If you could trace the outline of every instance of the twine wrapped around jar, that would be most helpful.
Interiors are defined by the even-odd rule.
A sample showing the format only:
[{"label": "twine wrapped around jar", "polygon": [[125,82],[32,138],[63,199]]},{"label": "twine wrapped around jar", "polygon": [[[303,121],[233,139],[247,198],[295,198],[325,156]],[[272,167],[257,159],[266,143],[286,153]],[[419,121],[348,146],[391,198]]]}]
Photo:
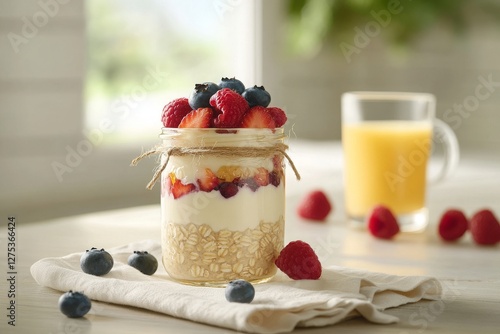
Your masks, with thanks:
[{"label": "twine wrapped around jar", "polygon": [[229,146],[223,147],[171,147],[166,149],[161,146],[158,146],[140,155],[131,161],[131,166],[136,166],[140,160],[146,157],[157,154],[165,154],[167,159],[157,168],[152,178],[145,188],[151,190],[163,171],[166,167],[171,156],[200,155],[207,155],[223,157],[247,157],[251,158],[256,157],[270,157],[278,153],[286,158],[295,174],[297,180],[300,180],[300,175],[291,158],[286,152],[288,145],[281,143],[276,144],[276,145],[268,147],[233,147]]}]

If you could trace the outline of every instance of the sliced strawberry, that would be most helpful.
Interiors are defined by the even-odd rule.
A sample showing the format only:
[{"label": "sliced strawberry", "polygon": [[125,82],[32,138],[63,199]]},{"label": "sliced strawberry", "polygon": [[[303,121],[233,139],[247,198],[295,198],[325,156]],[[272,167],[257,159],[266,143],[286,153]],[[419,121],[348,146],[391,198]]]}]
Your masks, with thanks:
[{"label": "sliced strawberry", "polygon": [[172,191],[171,191],[174,197],[174,199],[177,199],[187,194],[196,190],[196,186],[192,183],[187,184],[185,185],[178,179],[176,179],[172,186]]},{"label": "sliced strawberry", "polygon": [[271,115],[265,107],[259,106],[255,106],[248,111],[243,117],[240,127],[245,128],[275,128],[276,126],[275,122]]},{"label": "sliced strawberry", "polygon": [[256,182],[258,186],[267,186],[270,182],[269,172],[264,168],[263,167],[259,167],[257,173],[254,177],[254,179]]},{"label": "sliced strawberry", "polygon": [[209,128],[211,124],[212,116],[213,112],[211,108],[198,108],[200,109],[193,110],[185,116],[179,124],[179,128]]},{"label": "sliced strawberry", "polygon": [[192,109],[190,106],[187,98],[179,98],[170,102],[163,108],[162,117],[162,122],[165,127],[173,128],[177,128],[182,120]]},{"label": "sliced strawberry", "polygon": [[287,117],[285,113],[281,108],[275,107],[271,107],[267,108],[267,109],[270,114],[275,122],[275,126],[277,127],[281,127],[282,126],[286,123],[287,119]]},{"label": "sliced strawberry", "polygon": [[212,172],[210,168],[205,168],[204,173],[201,179],[197,179],[197,182],[200,190],[207,192],[209,192],[215,189],[219,184],[219,180],[216,174]]}]

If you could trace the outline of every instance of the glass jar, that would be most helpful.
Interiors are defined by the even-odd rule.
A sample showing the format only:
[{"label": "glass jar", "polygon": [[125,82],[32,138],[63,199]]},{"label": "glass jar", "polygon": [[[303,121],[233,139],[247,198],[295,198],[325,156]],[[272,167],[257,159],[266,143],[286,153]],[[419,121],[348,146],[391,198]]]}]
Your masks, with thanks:
[{"label": "glass jar", "polygon": [[285,147],[283,129],[192,129],[164,128],[160,137],[162,141],[162,157],[161,190],[162,221],[161,226],[162,262],[171,278],[180,282],[194,285],[223,286],[231,280],[240,278],[255,283],[265,282],[273,277],[276,272],[274,261],[283,247],[284,237],[285,191],[285,177],[283,157]]}]

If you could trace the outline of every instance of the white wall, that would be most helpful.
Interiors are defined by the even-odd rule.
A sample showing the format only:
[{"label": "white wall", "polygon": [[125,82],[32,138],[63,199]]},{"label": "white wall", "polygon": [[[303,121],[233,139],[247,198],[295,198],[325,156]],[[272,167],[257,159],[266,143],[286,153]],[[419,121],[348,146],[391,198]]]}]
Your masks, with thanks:
[{"label": "white wall", "polygon": [[[284,0],[265,2],[264,19],[264,44],[263,81],[266,87],[273,92],[273,103],[286,106],[288,112],[295,124],[294,131],[297,137],[319,139],[340,139],[340,97],[343,92],[351,90],[410,91],[431,92],[437,96],[437,115],[453,127],[463,148],[490,147],[498,153],[500,145],[500,73],[500,26],[480,17],[472,17],[473,30],[458,38],[442,31],[432,30],[405,54],[395,52],[383,44],[381,35],[373,37],[367,47],[361,48],[359,54],[353,54],[349,63],[340,51],[339,45],[330,45],[329,49],[310,59],[302,59],[283,53],[284,39],[282,35],[284,28]],[[479,77],[491,78],[498,84],[487,98],[475,100],[476,89],[480,84]],[[464,109],[463,115],[453,111],[453,105],[470,103],[471,113]],[[479,89],[483,97],[487,92],[483,89]],[[473,105],[479,100],[479,105]]]},{"label": "white wall", "polygon": [[[108,150],[97,143],[90,147],[82,131],[83,119],[85,60],[85,14],[84,1],[55,0],[0,0],[0,109],[0,211],[5,215],[16,215],[19,222],[35,220],[71,213],[149,203],[159,201],[157,192],[143,189],[150,177],[154,161],[144,162],[142,168],[129,168],[129,160],[153,143],[140,143],[125,150]],[[65,172],[58,178],[52,167],[55,162],[66,166]],[[85,152],[85,156],[74,157],[67,163],[68,149]]]}]

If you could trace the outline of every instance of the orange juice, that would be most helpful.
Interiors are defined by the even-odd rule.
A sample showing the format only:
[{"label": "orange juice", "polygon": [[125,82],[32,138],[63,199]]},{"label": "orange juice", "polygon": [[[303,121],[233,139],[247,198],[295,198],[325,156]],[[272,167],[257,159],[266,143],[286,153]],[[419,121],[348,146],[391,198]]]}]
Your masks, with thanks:
[{"label": "orange juice", "polygon": [[431,144],[432,124],[428,121],[367,121],[357,124],[344,124],[342,131],[345,165],[345,191],[346,209],[349,216],[354,217],[364,217],[375,205],[380,204],[387,205],[396,215],[408,214],[424,208],[425,203],[426,170]]}]

